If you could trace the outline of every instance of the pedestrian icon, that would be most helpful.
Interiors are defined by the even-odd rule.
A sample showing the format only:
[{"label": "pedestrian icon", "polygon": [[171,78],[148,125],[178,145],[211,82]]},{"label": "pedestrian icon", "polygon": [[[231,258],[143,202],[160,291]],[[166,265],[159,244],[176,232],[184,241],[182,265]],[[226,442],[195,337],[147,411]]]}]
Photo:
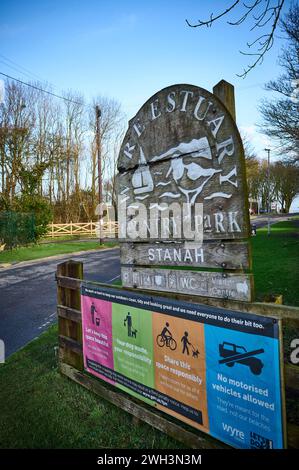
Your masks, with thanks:
[{"label": "pedestrian icon", "polygon": [[132,322],[132,317],[130,312],[128,312],[128,313],[124,320],[124,326],[127,326],[127,333],[129,337],[137,337],[137,329],[134,328]]},{"label": "pedestrian icon", "polygon": [[199,354],[200,354],[198,348],[196,350],[193,344],[189,341],[189,333],[186,331],[185,331],[183,336],[181,339],[182,344],[183,342],[183,347],[182,354],[185,354],[190,355],[189,348],[190,345],[192,349],[192,357],[194,358],[198,358]]},{"label": "pedestrian icon", "polygon": [[[92,302],[90,309],[91,320],[93,324],[99,327],[101,322],[99,313],[96,308],[94,302]],[[99,316],[95,317],[95,313],[99,314],[97,315]]]},{"label": "pedestrian icon", "polygon": [[97,313],[97,311],[94,303],[93,301],[90,308],[91,320],[92,318],[92,323],[95,324],[95,313]]},{"label": "pedestrian icon", "polygon": [[184,355],[185,351],[188,356],[189,354],[189,350],[188,346],[190,345],[191,347],[191,344],[188,339],[188,332],[186,331],[185,330],[184,335],[181,339],[181,341],[183,344],[183,350],[182,352]]}]

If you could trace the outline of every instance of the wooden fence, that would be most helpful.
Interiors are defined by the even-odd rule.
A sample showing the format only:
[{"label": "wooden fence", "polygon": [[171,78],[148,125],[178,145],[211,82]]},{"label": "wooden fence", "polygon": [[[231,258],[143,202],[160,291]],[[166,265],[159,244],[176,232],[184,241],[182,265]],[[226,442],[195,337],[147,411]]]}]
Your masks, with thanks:
[{"label": "wooden fence", "polygon": [[[48,225],[48,236],[52,237],[52,238],[65,236],[68,235],[78,235],[99,236],[100,227],[98,222],[89,221],[91,222],[75,223],[72,222],[63,224],[56,224],[52,223]],[[118,234],[118,222],[108,221],[110,222],[103,222],[101,225],[101,233],[103,237],[113,237],[117,238]]]},{"label": "wooden fence", "polygon": [[[59,335],[59,365],[61,373],[110,402],[121,408],[134,416],[135,423],[141,420],[162,431],[191,448],[203,449],[208,448],[227,448],[228,446],[206,434],[199,431],[175,419],[116,389],[104,382],[85,373],[83,363],[82,332],[82,325],[80,295],[81,282],[83,278],[83,263],[70,260],[58,265],[56,276],[58,293],[57,304]],[[282,384],[282,394],[284,409],[286,436],[286,443],[288,448],[299,448],[299,365],[293,365],[290,360],[291,344],[294,339],[299,337],[299,308],[285,306],[276,304],[254,303],[216,299],[201,297],[200,303],[254,314],[273,317],[281,322],[281,336],[280,340],[282,360],[281,364],[283,377]],[[175,295],[159,292],[159,296],[170,297],[190,301],[190,297],[179,294]],[[148,295],[155,295],[155,292],[147,291]],[[122,287],[113,286],[113,288],[122,290]]]}]

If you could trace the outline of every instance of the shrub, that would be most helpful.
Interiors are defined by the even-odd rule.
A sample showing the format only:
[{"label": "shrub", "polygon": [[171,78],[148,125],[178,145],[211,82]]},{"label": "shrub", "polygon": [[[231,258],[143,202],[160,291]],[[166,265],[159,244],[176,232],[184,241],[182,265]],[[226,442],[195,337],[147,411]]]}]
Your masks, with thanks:
[{"label": "shrub", "polygon": [[47,200],[43,197],[38,195],[33,195],[25,194],[16,199],[15,204],[16,209],[20,212],[25,213],[30,213],[34,215],[34,219],[35,225],[34,229],[35,233],[35,242],[42,237],[47,233],[48,229],[48,225],[52,219],[52,210],[50,205]]}]

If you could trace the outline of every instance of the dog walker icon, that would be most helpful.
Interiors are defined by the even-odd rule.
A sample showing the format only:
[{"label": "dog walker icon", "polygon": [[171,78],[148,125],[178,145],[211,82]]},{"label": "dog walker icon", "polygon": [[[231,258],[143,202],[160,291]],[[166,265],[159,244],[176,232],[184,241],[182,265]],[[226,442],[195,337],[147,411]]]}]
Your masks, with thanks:
[{"label": "dog walker icon", "polygon": [[137,337],[137,328],[136,330],[133,326],[131,313],[129,311],[124,320],[124,326],[127,326],[127,330],[129,338],[130,337]]}]

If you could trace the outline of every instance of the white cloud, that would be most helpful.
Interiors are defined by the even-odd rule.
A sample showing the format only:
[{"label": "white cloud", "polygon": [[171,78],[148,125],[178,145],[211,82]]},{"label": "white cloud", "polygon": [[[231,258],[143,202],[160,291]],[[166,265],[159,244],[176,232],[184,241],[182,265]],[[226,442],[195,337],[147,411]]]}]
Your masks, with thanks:
[{"label": "white cloud", "polygon": [[134,28],[137,22],[137,15],[133,13],[123,15],[113,23],[109,24],[105,26],[90,30],[86,31],[81,35],[82,39],[88,39],[88,40],[97,38],[103,36],[107,36],[111,35],[116,34],[125,30]]},{"label": "white cloud", "polygon": [[25,33],[28,32],[29,29],[27,25],[18,26],[14,26],[6,23],[2,23],[1,25],[0,23],[0,37],[3,38],[8,39],[12,39],[16,38]]},{"label": "white cloud", "polygon": [[272,145],[270,140],[267,136],[259,132],[258,128],[254,125],[241,125],[240,124],[239,129],[242,135],[245,135],[250,142],[252,146],[255,150],[259,158],[266,158],[265,148],[270,148],[274,146]]}]

